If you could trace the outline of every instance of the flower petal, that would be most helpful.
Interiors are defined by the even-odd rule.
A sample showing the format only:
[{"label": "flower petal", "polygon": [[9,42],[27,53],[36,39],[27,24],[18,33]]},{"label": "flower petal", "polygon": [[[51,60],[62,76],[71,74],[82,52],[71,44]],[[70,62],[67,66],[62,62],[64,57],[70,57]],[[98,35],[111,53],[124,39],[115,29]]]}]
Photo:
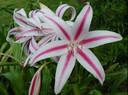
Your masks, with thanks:
[{"label": "flower petal", "polygon": [[41,46],[45,45],[47,43],[53,38],[55,34],[50,34],[52,35],[48,35],[44,37],[39,41],[38,45]]},{"label": "flower petal", "polygon": [[41,83],[41,72],[39,71],[37,71],[34,76],[31,83],[29,90],[29,95],[39,95]]},{"label": "flower petal", "polygon": [[13,41],[10,39],[10,35],[16,35],[18,33],[17,29],[18,31],[19,27],[14,27],[16,28],[13,28],[9,31],[7,36],[6,39],[8,42],[13,43],[17,43],[17,41]]},{"label": "flower petal", "polygon": [[22,14],[20,11],[22,10],[18,11],[15,9],[14,12],[13,17],[16,23],[22,27],[26,27],[24,26],[28,25],[27,20],[28,20],[24,13]]},{"label": "flower petal", "polygon": [[51,16],[53,17],[46,15],[44,16],[39,17],[42,19],[51,26],[51,27],[58,35],[61,39],[68,40],[70,41],[72,36],[70,35],[72,35],[71,31],[71,27],[70,29],[69,25],[66,24],[63,20],[56,16]]},{"label": "flower petal", "polygon": [[78,48],[77,51],[77,56],[76,56],[78,61],[85,69],[91,73],[99,80],[102,85],[105,79],[105,74],[103,69],[99,61],[93,53],[89,50],[84,48],[82,49]]},{"label": "flower petal", "polygon": [[87,48],[91,48],[95,47],[108,43],[119,41],[122,39],[121,35],[118,34],[110,31],[100,30],[96,31],[93,31],[86,33],[86,35],[85,39],[80,42],[81,45],[85,45]]},{"label": "flower petal", "polygon": [[74,23],[75,22],[67,21],[65,22],[68,24],[72,29],[72,27]]},{"label": "flower petal", "polygon": [[72,6],[70,6],[66,4],[63,4],[59,6],[56,11],[56,15],[61,18],[62,18],[66,10],[70,8],[72,12],[72,16],[70,20],[71,21],[75,18],[76,14],[76,11],[74,7]]},{"label": "flower petal", "polygon": [[27,27],[23,29],[23,33],[24,31],[23,36],[42,36],[43,35],[42,30],[41,32],[38,28],[27,26]]},{"label": "flower petal", "polygon": [[33,53],[35,53],[39,47],[39,46],[35,40],[33,36],[32,39],[30,42],[29,50]]},{"label": "flower petal", "polygon": [[51,16],[55,16],[55,13],[51,11],[51,10],[46,8],[42,8],[42,9],[38,11],[38,15],[43,16],[45,14],[47,14]]},{"label": "flower petal", "polygon": [[29,12],[29,18],[31,18],[35,15],[36,11],[37,10],[33,10]]},{"label": "flower petal", "polygon": [[70,49],[69,52],[65,54],[62,56],[61,57],[57,66],[56,74],[55,79],[55,92],[56,94],[60,93],[60,92],[62,89],[64,85],[68,79],[74,67],[75,63],[75,58],[76,57],[72,56],[72,53]]},{"label": "flower petal", "polygon": [[37,15],[32,16],[34,17],[28,19],[28,24],[36,28],[37,27],[40,29],[42,29],[41,25],[41,21],[39,19]]},{"label": "flower petal", "polygon": [[39,48],[33,55],[30,61],[29,60],[30,65],[32,65],[38,61],[43,60],[41,59],[46,59],[47,58],[61,55],[65,53],[66,51],[67,53],[67,47],[68,45],[67,41],[56,41],[49,43]]},{"label": "flower petal", "polygon": [[93,12],[91,7],[89,4],[85,6],[80,13],[76,19],[76,20],[72,28],[72,32],[75,32],[73,33],[74,35],[74,40],[76,41],[77,40],[81,40],[81,36],[85,33],[88,32],[92,18],[92,13],[93,15],[92,11]]},{"label": "flower petal", "polygon": [[30,51],[29,50],[29,44],[31,40],[26,40],[28,41],[24,42],[23,46],[22,44],[21,52],[21,56],[23,61],[24,61],[23,55],[23,51],[25,48],[25,53],[28,57]]}]

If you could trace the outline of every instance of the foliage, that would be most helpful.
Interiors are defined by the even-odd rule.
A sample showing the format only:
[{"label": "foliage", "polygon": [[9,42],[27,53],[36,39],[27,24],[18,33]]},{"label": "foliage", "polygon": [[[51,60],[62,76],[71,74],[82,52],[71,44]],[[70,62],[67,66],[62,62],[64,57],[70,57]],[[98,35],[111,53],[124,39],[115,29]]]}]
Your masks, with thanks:
[{"label": "foliage", "polygon": [[[103,86],[101,86],[99,82],[89,73],[85,70],[82,66],[78,65],[78,77],[76,82],[77,82],[80,88],[81,92],[82,95],[127,95],[127,67],[128,69],[127,62],[127,49],[128,35],[127,30],[128,32],[127,24],[128,26],[127,15],[127,11],[128,9],[126,5],[126,0],[113,0],[90,0],[91,5],[93,8],[94,13],[93,14],[93,18],[91,28],[90,30],[106,29],[107,30],[114,31],[122,35],[123,36],[123,40],[119,42],[98,47],[94,49],[92,49],[94,53],[98,58],[102,64],[106,72],[106,79]],[[35,68],[30,67],[22,68],[21,63],[22,63],[21,54],[21,45],[19,44],[10,44],[6,41],[6,37],[9,30],[16,25],[13,20],[13,12],[15,8],[19,8],[17,9],[23,8],[28,12],[35,9],[39,8],[38,2],[40,1],[46,5],[51,9],[55,11],[57,7],[61,4],[66,3],[75,7],[77,11],[77,15],[88,0],[5,0],[7,1],[0,0],[0,54],[0,95],[27,95],[28,93],[30,83],[33,76],[37,69]],[[54,95],[54,79],[56,67],[56,65],[48,65],[42,72],[42,80],[41,95]],[[73,95],[73,93],[71,85],[67,82],[60,95]],[[39,65],[51,60],[52,59],[48,59],[46,60],[41,62]],[[64,19],[69,17],[70,11],[69,13],[65,15]]]}]

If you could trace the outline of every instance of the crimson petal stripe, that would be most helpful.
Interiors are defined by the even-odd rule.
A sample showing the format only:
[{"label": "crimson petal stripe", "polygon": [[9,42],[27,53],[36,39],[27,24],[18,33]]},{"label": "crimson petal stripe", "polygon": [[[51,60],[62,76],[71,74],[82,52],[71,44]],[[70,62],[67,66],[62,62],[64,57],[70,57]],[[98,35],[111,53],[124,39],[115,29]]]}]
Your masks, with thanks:
[{"label": "crimson petal stripe", "polygon": [[34,45],[31,39],[31,44],[33,48],[33,50],[34,48],[36,52],[37,49]]},{"label": "crimson petal stripe", "polygon": [[87,60],[87,62],[94,70],[100,78],[103,82],[103,78],[100,72],[94,64],[88,57],[84,52],[83,54],[83,52],[79,47],[77,51],[86,62]]},{"label": "crimson petal stripe", "polygon": [[[38,54],[33,60],[33,62],[39,57],[43,55],[44,54],[52,52],[58,50],[66,48],[68,45],[66,44],[67,45],[63,45],[51,48]],[[31,64],[33,64],[32,62]]]},{"label": "crimson petal stripe", "polygon": [[62,78],[65,72],[69,62],[71,58],[72,54],[71,49],[69,52],[68,50],[68,54],[66,58],[66,59],[63,70],[62,70],[59,82],[57,88],[59,88]]},{"label": "crimson petal stripe", "polygon": [[61,27],[59,23],[58,23],[54,20],[51,18],[47,16],[45,16],[46,18],[50,20],[55,24],[56,24],[57,27],[62,31],[66,38],[70,41],[71,39],[69,35],[67,33],[63,28],[64,27]]},{"label": "crimson petal stripe", "polygon": [[25,33],[29,33],[34,32],[40,30],[36,28],[37,29],[33,29],[26,31],[25,32]]},{"label": "crimson petal stripe", "polygon": [[15,16],[14,16],[17,20],[27,25],[28,25],[28,23],[19,18]]},{"label": "crimson petal stripe", "polygon": [[38,76],[38,75],[37,73],[34,77],[32,87],[30,93],[30,95],[33,95],[34,88],[36,81],[36,80]]},{"label": "crimson petal stripe", "polygon": [[54,35],[52,35],[49,37],[41,43],[38,45],[41,46],[46,42],[50,40]]},{"label": "crimson petal stripe", "polygon": [[91,43],[92,42],[105,39],[112,38],[120,39],[120,37],[115,36],[111,36],[109,35],[107,36],[101,36],[90,38],[83,40],[79,43],[80,45],[83,44]]},{"label": "crimson petal stripe", "polygon": [[61,12],[63,9],[64,8],[68,6],[66,5],[64,5],[59,11],[57,15],[59,17]]},{"label": "crimson petal stripe", "polygon": [[77,40],[83,29],[84,24],[86,21],[88,14],[90,10],[90,6],[89,6],[86,12],[83,17],[83,19],[82,19],[78,29],[77,30],[77,31],[74,38],[75,42]]}]

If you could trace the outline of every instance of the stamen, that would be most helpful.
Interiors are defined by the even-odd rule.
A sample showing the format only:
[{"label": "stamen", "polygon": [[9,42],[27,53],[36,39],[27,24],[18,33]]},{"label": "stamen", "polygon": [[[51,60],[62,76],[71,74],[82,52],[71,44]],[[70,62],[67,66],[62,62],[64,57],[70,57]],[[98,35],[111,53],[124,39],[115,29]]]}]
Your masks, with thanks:
[{"label": "stamen", "polygon": [[18,28],[16,31],[20,33],[21,31],[19,27]]},{"label": "stamen", "polygon": [[74,42],[72,40],[69,44],[69,45],[67,48],[69,52],[69,48],[70,46],[72,54],[74,57],[74,48],[78,47],[78,42]]}]

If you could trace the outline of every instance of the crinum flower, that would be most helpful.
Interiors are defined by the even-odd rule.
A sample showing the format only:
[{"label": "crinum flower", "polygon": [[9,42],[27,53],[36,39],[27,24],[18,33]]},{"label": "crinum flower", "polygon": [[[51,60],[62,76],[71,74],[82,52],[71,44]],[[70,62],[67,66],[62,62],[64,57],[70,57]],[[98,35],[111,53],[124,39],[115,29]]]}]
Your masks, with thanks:
[{"label": "crinum flower", "polygon": [[76,19],[74,24],[73,24],[72,28],[61,19],[59,17],[55,16],[49,17],[51,16],[45,15],[41,18],[46,21],[58,35],[61,39],[62,40],[58,41],[51,42],[39,48],[33,55],[29,62],[31,64],[33,64],[40,60],[55,56],[61,56],[57,66],[55,80],[55,92],[57,95],[61,91],[63,87],[70,75],[75,65],[76,58],[80,64],[88,71],[94,75],[100,82],[102,84],[103,84],[105,77],[104,71],[99,61],[95,55],[89,50],[89,48],[93,48],[104,44],[114,42],[119,41],[123,38],[118,34],[110,31],[103,30],[91,31],[89,31],[89,27],[92,19],[92,16],[93,12],[91,7],[88,3],[82,10]]}]

